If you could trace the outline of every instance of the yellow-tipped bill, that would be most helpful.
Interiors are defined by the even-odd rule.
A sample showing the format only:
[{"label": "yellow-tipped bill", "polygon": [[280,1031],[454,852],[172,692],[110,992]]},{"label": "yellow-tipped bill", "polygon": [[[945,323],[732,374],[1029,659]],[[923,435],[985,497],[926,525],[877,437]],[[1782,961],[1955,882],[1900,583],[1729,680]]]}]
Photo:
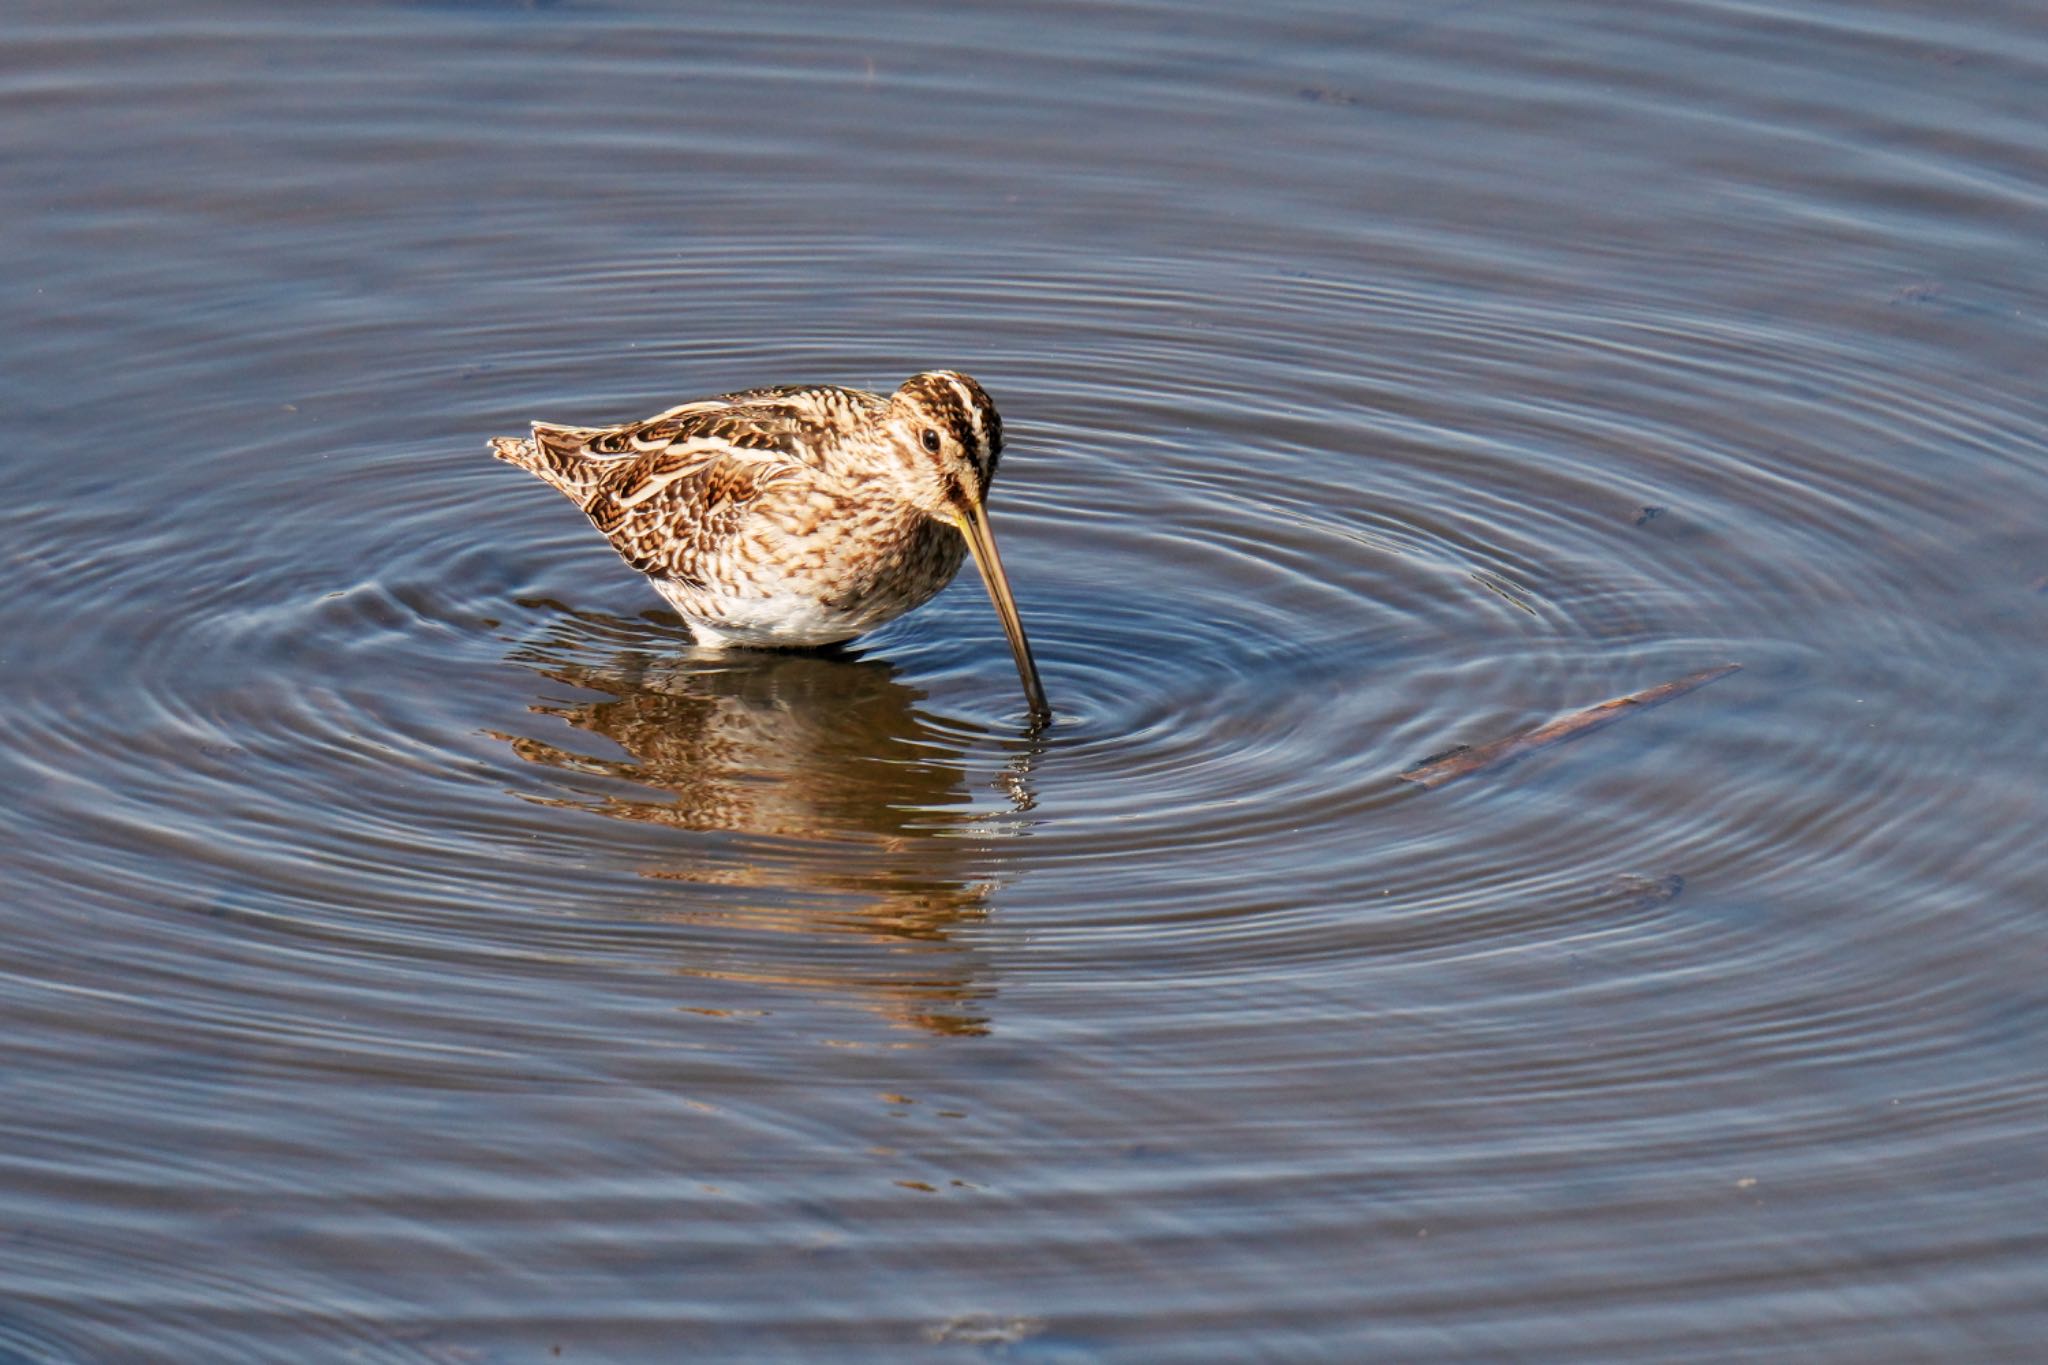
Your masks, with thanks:
[{"label": "yellow-tipped bill", "polygon": [[1034,722],[1042,723],[1050,718],[1051,714],[993,536],[983,507],[964,500],[956,506],[956,519],[1000,618],[1013,652]]}]

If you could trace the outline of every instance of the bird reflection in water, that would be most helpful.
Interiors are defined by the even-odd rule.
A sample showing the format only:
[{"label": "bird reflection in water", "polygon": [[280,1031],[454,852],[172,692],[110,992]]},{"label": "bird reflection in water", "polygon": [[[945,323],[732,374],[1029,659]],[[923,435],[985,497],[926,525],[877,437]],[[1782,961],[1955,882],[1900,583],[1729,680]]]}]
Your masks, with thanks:
[{"label": "bird reflection in water", "polygon": [[[939,1034],[987,1033],[986,1001],[995,993],[984,960],[957,932],[984,921],[997,876],[992,843],[1017,833],[1032,805],[1030,767],[1040,741],[1027,734],[1006,768],[981,780],[1002,802],[974,801],[963,736],[942,731],[918,710],[925,693],[898,680],[893,665],[844,653],[746,653],[712,657],[628,649],[595,663],[587,638],[523,650],[514,660],[553,680],[600,696],[531,708],[615,744],[624,757],[600,757],[535,736],[493,734],[522,758],[557,770],[632,784],[568,782],[570,792],[531,799],[717,838],[679,841],[673,858],[640,870],[649,878],[696,886],[710,893],[661,913],[676,922],[720,931],[693,945],[685,974],[861,997],[890,1019]],[[642,633],[616,620],[598,632],[615,640]]]}]

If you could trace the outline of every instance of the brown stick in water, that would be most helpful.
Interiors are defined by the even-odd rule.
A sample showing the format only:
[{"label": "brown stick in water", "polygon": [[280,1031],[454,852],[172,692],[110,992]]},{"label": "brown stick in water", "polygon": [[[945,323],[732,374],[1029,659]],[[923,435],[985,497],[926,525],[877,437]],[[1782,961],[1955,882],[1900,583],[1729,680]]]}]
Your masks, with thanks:
[{"label": "brown stick in water", "polygon": [[1428,758],[1399,774],[1401,778],[1430,790],[1460,777],[1498,767],[1536,749],[1577,737],[1614,721],[1630,711],[1657,705],[1739,670],[1740,663],[1725,663],[1642,691],[1609,700],[1530,729],[1482,745],[1458,747]]}]

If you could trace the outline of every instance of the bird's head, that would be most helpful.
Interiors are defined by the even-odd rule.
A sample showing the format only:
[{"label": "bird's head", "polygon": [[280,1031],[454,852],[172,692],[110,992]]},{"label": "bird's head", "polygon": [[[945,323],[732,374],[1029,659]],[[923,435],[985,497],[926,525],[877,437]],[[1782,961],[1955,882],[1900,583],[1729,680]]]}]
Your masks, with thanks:
[{"label": "bird's head", "polygon": [[1002,424],[991,399],[975,380],[952,370],[922,371],[908,379],[892,394],[884,421],[902,464],[902,490],[910,501],[935,519],[951,522],[959,505],[984,503],[1002,453]]},{"label": "bird's head", "polygon": [[1051,715],[986,515],[986,498],[1002,453],[1002,423],[990,398],[972,378],[951,370],[921,372],[907,380],[892,395],[883,421],[898,454],[900,483],[906,500],[934,519],[958,528],[975,560],[1009,639],[1036,724]]}]

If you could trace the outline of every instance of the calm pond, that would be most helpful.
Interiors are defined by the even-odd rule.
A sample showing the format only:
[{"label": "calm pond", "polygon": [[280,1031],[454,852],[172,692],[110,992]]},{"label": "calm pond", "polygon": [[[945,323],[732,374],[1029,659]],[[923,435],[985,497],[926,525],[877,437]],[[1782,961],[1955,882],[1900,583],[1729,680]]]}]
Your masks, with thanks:
[{"label": "calm pond", "polygon": [[[704,5],[14,0],[0,57],[6,593],[0,721],[0,1363],[89,1362],[2018,1360],[2048,1339],[2048,255],[2048,21],[2039,5],[1789,0]],[[728,389],[811,380],[881,387],[944,365],[988,387],[1010,435],[992,515],[1057,720],[1032,735],[999,623],[970,569],[934,603],[837,653],[708,656],[566,502],[485,449],[534,418],[600,424]],[[1730,661],[1741,672],[1605,729],[1432,791],[1400,779],[1415,761]]]}]

